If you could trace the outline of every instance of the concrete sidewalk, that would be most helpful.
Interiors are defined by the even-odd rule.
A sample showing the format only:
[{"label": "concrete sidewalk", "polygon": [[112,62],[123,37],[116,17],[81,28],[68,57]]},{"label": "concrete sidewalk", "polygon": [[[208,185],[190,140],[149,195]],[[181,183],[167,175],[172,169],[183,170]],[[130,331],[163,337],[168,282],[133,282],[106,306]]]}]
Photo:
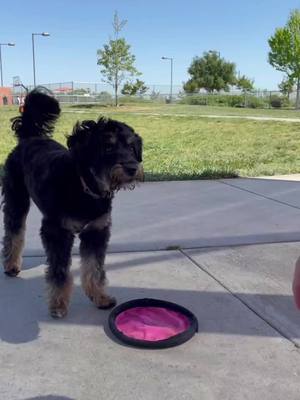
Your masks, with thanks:
[{"label": "concrete sidewalk", "polygon": [[[143,399],[168,399],[241,400],[246,399],[299,400],[300,386],[300,313],[294,306],[291,290],[294,263],[300,252],[300,182],[285,180],[239,179],[237,180],[151,183],[145,184],[133,192],[121,192],[116,198],[113,217],[114,226],[107,267],[111,293],[117,297],[119,302],[141,297],[153,297],[173,301],[189,308],[198,316],[200,332],[191,340],[178,348],[156,351],[146,351],[123,346],[112,339],[107,326],[109,312],[99,311],[90,304],[80,289],[78,256],[74,256],[72,269],[75,279],[74,293],[69,314],[66,319],[57,321],[48,317],[44,293],[44,257],[38,234],[40,215],[33,207],[30,216],[24,268],[20,278],[12,279],[0,275],[0,399],[17,400],[42,399],[46,400]],[[165,251],[177,247],[181,249]]]},{"label": "concrete sidewalk", "polygon": [[[192,248],[264,243],[300,241],[300,182],[294,181],[288,181],[253,179],[228,179],[230,180],[145,183],[133,191],[122,191],[118,193],[114,201],[112,238],[110,244],[110,252],[142,251],[163,250],[171,247]],[[44,253],[39,236],[41,215],[32,205],[27,227],[25,256],[40,255]],[[3,229],[0,225],[0,237]]]}]

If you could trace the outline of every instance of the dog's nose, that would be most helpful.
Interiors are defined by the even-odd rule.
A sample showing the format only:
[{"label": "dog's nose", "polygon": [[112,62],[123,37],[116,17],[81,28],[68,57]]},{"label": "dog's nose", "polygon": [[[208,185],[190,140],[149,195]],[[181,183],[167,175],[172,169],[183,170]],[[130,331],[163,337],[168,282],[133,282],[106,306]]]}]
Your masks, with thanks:
[{"label": "dog's nose", "polygon": [[136,174],[137,170],[137,168],[133,167],[126,167],[124,168],[126,173],[126,174],[132,177]]}]

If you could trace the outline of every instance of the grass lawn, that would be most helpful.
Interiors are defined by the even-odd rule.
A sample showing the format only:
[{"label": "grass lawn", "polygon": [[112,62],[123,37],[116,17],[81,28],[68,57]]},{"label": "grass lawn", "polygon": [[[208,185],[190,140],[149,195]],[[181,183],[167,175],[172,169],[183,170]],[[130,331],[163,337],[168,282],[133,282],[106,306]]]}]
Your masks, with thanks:
[{"label": "grass lawn", "polygon": [[[144,142],[144,166],[147,180],[172,180],[227,177],[242,176],[252,176],[296,173],[300,173],[300,123],[293,123],[270,121],[255,121],[239,119],[223,119],[197,118],[202,113],[224,115],[232,115],[222,107],[166,105],[127,105],[117,109],[113,108],[97,107],[88,109],[83,107],[66,107],[58,123],[55,138],[65,144],[64,134],[70,133],[73,124],[79,119],[96,119],[100,114],[113,117],[129,124],[142,135]],[[13,148],[15,141],[10,131],[9,119],[17,113],[16,109],[7,108],[0,110],[0,165],[2,165],[9,151]],[[236,115],[252,112],[256,115],[271,116],[281,114],[280,110],[250,110],[228,109]],[[297,112],[292,111],[281,111],[288,114],[280,115],[289,117],[298,117]],[[152,114],[171,114],[169,115],[150,115]]]},{"label": "grass lawn", "polygon": [[[245,116],[264,117],[287,118],[291,118],[300,119],[300,110],[290,109],[262,109],[238,108],[218,106],[205,106],[172,104],[172,105],[153,103],[145,103],[133,104],[129,103],[123,105],[114,111],[118,113],[131,112],[131,113],[164,114],[172,115],[176,114],[185,116],[186,115],[198,116],[213,115],[224,116],[222,115],[237,116]],[[69,108],[71,109],[86,110],[102,110],[106,108],[95,105],[87,105],[83,104],[78,106],[74,105]]]},{"label": "grass lawn", "polygon": [[173,105],[164,105],[161,107],[157,107],[149,108],[147,112],[164,113],[176,114],[195,115],[216,115],[223,116],[221,115],[242,116],[262,116],[266,117],[287,118],[300,118],[300,110],[296,110],[292,109],[288,110],[282,109],[259,109],[241,108],[214,106],[209,106],[179,105],[175,104]]}]

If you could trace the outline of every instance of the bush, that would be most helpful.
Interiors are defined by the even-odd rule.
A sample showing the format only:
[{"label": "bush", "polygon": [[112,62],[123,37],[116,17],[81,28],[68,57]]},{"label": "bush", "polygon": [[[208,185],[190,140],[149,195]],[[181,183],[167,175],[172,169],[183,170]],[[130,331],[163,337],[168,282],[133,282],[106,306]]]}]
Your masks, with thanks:
[{"label": "bush", "polygon": [[231,107],[244,107],[245,102],[245,98],[244,95],[231,95],[227,96],[223,96],[225,97],[229,97],[227,101],[229,102],[225,105],[227,105]]},{"label": "bush", "polygon": [[122,95],[123,96],[119,96],[119,99],[120,103],[126,104],[129,103],[150,103],[151,101],[151,100],[144,98],[140,96],[136,96]]},{"label": "bush", "polygon": [[273,95],[269,97],[271,98],[270,99],[269,101],[272,108],[281,108],[283,106],[284,100],[283,98],[277,95]]},{"label": "bush", "polygon": [[269,100],[269,104],[274,108],[290,107],[292,106],[291,102],[287,97],[276,95],[272,95]]},{"label": "bush", "polygon": [[267,106],[266,101],[262,98],[261,98],[254,96],[247,96],[246,99],[246,107],[249,108],[264,108]]},{"label": "bush", "polygon": [[187,95],[181,99],[179,103],[181,104],[198,105],[207,105],[207,96],[203,95]]},{"label": "bush", "polygon": [[244,104],[244,95],[223,95],[213,94],[209,95],[205,94],[201,95],[197,94],[198,95],[192,95],[186,96],[181,99],[180,103],[184,104],[197,105],[221,106],[238,107],[242,107]]},{"label": "bush", "polygon": [[199,94],[195,95],[190,95],[183,97],[180,101],[181,104],[198,105],[220,106],[237,107],[260,108],[265,108],[269,104],[263,98],[259,98],[255,96],[246,94],[246,95],[242,94],[238,95],[233,95],[227,94],[229,95],[211,94],[212,95],[204,94]]}]

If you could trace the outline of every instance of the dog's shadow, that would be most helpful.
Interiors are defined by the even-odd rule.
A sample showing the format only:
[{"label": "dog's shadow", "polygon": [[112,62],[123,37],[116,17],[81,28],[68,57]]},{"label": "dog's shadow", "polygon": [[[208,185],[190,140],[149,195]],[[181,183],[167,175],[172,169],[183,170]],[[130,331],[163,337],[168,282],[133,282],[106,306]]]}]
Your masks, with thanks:
[{"label": "dog's shadow", "polygon": [[[24,258],[23,271],[27,270],[25,279],[21,273],[17,278],[8,277],[4,274],[0,274],[0,322],[0,339],[8,343],[19,344],[30,342],[39,338],[40,334],[40,326],[45,322],[48,326],[62,324],[94,326],[103,332],[114,341],[118,342],[111,333],[108,326],[108,318],[111,310],[100,310],[87,298],[82,289],[78,277],[80,272],[77,268],[71,271],[75,282],[72,293],[68,315],[62,319],[54,319],[50,317],[47,306],[47,294],[45,278],[43,273],[36,274],[37,269],[43,270],[47,267],[44,265],[45,257],[37,257],[28,262]],[[127,301],[129,296],[134,296],[129,289],[115,287],[110,289],[120,302]],[[138,291],[139,296],[144,296],[143,290]]]},{"label": "dog's shadow", "polygon": [[[40,334],[40,325],[45,322],[47,325],[60,324],[81,325],[94,326],[105,332],[112,340],[117,341],[110,332],[108,325],[108,317],[111,310],[100,310],[95,307],[85,295],[80,285],[79,278],[79,268],[72,268],[72,273],[75,282],[71,298],[71,302],[68,315],[62,319],[54,319],[49,316],[47,305],[47,298],[45,278],[44,274],[46,258],[45,256],[36,256],[34,257],[24,257],[23,262],[22,271],[17,278],[12,278],[8,277],[0,271],[0,322],[0,339],[5,342],[17,344],[25,343],[36,340]],[[149,291],[127,288],[114,287],[110,289],[115,297],[116,296],[119,303],[135,297],[143,297],[151,295]],[[137,262],[131,260],[130,262],[114,263],[108,269],[125,268],[135,266]],[[147,262],[150,263],[157,258],[148,257]],[[168,259],[171,255],[168,252]]]},{"label": "dog's shadow", "polygon": [[40,396],[23,399],[26,400],[75,400],[69,397],[62,396],[56,395],[48,395],[44,396]]},{"label": "dog's shadow", "polygon": [[[19,277],[15,278],[6,277],[4,274],[0,277],[0,291],[1,295],[0,318],[1,322],[0,327],[0,338],[5,342],[17,344],[30,342],[38,338],[40,333],[40,323],[57,324],[62,321],[50,317],[47,309],[46,286],[44,276],[35,276],[22,278],[22,272]],[[109,311],[98,310],[89,300],[84,294],[79,285],[74,285],[69,313],[63,320],[66,323],[82,325],[95,325],[103,327],[107,320]],[[78,275],[78,271],[74,270],[73,274],[74,278]]]},{"label": "dog's shadow", "polygon": [[[219,334],[278,337],[277,329],[267,329],[258,317],[247,309],[246,305],[249,304],[250,309],[257,309],[262,316],[269,312],[271,321],[275,320],[273,310],[276,310],[276,319],[279,312],[289,321],[285,329],[286,335],[294,339],[300,337],[298,312],[295,308],[292,295],[263,293],[232,293],[227,291],[197,290],[189,288],[174,288],[146,287],[133,285],[123,286],[113,285],[108,288],[110,294],[116,296],[119,304],[131,299],[150,297],[162,299],[180,304],[190,309],[197,316],[199,323],[199,332],[206,332]],[[51,318],[48,313],[46,298],[46,288],[43,270],[45,266],[41,264],[37,267],[28,269],[17,278],[10,278],[0,273],[0,338],[6,342],[16,344],[28,343],[39,338],[41,329],[47,324],[47,335],[57,331],[57,325],[61,324],[63,330],[65,325],[78,326],[90,326],[99,331],[99,335],[104,333],[115,341],[108,327],[108,318],[111,310],[98,310],[84,294],[79,281],[79,268],[73,268],[72,273],[75,278],[75,283],[68,315],[62,320],[56,320]],[[151,265],[156,262],[172,257],[173,252],[166,252],[166,254],[148,255],[138,259],[115,262],[108,266],[108,270],[133,267],[142,264]]]}]

